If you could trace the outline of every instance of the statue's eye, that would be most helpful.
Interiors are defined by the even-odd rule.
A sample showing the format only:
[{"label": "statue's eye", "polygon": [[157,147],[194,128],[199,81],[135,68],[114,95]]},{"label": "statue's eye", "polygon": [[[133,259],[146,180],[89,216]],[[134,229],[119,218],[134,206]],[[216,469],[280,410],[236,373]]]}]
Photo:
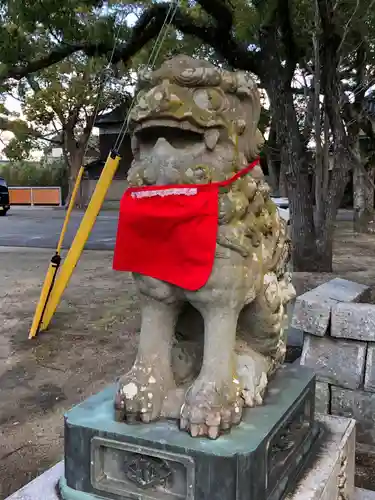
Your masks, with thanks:
[{"label": "statue's eye", "polygon": [[142,109],[146,109],[148,108],[148,104],[146,100],[146,93],[144,92],[139,92],[139,93],[137,97],[137,106]]},{"label": "statue's eye", "polygon": [[223,102],[223,97],[220,92],[213,88],[207,89],[198,89],[194,92],[193,97],[194,102],[199,108],[204,109],[210,111],[217,111],[221,109]]}]

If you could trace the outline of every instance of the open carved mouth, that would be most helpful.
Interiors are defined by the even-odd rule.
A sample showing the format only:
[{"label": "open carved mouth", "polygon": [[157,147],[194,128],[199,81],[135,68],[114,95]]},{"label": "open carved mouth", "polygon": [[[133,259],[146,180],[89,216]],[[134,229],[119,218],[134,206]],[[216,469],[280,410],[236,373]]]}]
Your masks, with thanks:
[{"label": "open carved mouth", "polygon": [[134,130],[134,135],[136,143],[145,147],[153,147],[159,138],[163,138],[175,148],[182,148],[194,144],[205,142],[208,149],[213,149],[216,145],[218,141],[220,133],[217,129],[204,129],[192,124],[185,120],[178,121],[171,119],[165,119],[161,120],[146,120],[137,126]]},{"label": "open carved mouth", "polygon": [[160,120],[146,120],[136,126],[134,133],[139,136],[143,131],[150,129],[160,129],[158,130],[172,129],[175,131],[187,131],[196,133],[197,137],[204,135],[205,130],[197,126],[192,124],[188,120],[183,120],[179,121],[171,119],[164,119]]}]

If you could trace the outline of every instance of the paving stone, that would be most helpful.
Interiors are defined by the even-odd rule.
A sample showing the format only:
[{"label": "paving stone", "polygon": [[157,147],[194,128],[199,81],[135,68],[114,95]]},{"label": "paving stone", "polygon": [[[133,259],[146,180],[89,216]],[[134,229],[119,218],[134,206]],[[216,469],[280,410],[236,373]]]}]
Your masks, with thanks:
[{"label": "paving stone", "polygon": [[365,372],[365,376],[364,387],[365,391],[367,391],[375,393],[375,344],[370,343],[368,346],[366,365]]},{"label": "paving stone", "polygon": [[358,302],[366,300],[370,297],[370,287],[346,280],[336,278],[308,292],[297,297],[291,324],[292,327],[317,336],[324,336],[327,332],[330,320],[331,312],[332,307],[339,302]]},{"label": "paving stone", "polygon": [[375,500],[375,491],[366,490],[362,489],[356,488],[355,493],[354,500]]},{"label": "paving stone", "polygon": [[353,418],[357,421],[357,439],[358,443],[363,443],[371,446],[375,445],[375,425],[374,421],[375,407],[375,394],[369,392],[359,391],[354,391],[332,386],[331,389],[331,408],[332,414],[346,417]]},{"label": "paving stone", "polygon": [[358,488],[374,490],[374,476],[375,454],[375,446],[371,446],[366,444],[356,442],[356,483]]},{"label": "paving stone", "polygon": [[329,409],[330,399],[330,389],[329,384],[322,382],[316,382],[315,403],[315,409],[316,413],[327,414]]},{"label": "paving stone", "polygon": [[331,316],[331,328],[330,333],[333,337],[375,342],[375,304],[339,303],[332,307]]},{"label": "paving stone", "polygon": [[57,492],[56,486],[60,478],[64,473],[64,462],[62,461],[49,469],[41,475],[6,499],[7,500],[59,500]]},{"label": "paving stone", "polygon": [[329,337],[320,338],[313,335],[305,334],[305,339],[301,359],[301,364],[311,368],[315,371],[318,381],[336,385],[350,389],[355,389],[359,388],[363,381],[365,366],[367,343],[363,342],[355,341],[336,340]]},{"label": "paving stone", "polygon": [[328,416],[319,416],[319,420],[323,423],[329,433],[326,437],[315,461],[311,463],[311,468],[303,476],[303,478],[293,494],[287,496],[286,500],[339,500],[344,499],[351,500],[355,499],[354,493],[355,449],[355,421],[326,415]]}]

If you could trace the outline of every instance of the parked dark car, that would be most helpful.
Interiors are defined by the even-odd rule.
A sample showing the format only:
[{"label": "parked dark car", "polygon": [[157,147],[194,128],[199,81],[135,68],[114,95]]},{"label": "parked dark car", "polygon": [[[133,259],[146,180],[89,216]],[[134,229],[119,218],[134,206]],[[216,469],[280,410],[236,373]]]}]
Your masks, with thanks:
[{"label": "parked dark car", "polygon": [[0,216],[5,216],[7,212],[10,208],[9,197],[9,192],[7,184],[5,180],[6,179],[4,179],[0,177]]}]

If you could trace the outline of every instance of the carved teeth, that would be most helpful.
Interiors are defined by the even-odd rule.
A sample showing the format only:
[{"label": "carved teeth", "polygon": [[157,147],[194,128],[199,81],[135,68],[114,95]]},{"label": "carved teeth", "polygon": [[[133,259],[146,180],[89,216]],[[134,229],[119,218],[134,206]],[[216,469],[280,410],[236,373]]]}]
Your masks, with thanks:
[{"label": "carved teeth", "polygon": [[134,134],[136,134],[143,130],[156,127],[158,128],[163,127],[182,130],[188,130],[203,135],[205,131],[186,120],[178,121],[172,118],[166,117],[162,117],[164,118],[156,120],[148,119],[140,121],[134,130]]},{"label": "carved teeth", "polygon": [[134,156],[139,150],[139,142],[138,138],[134,133],[131,138],[131,149]]},{"label": "carved teeth", "polygon": [[211,151],[216,147],[219,138],[220,132],[216,129],[208,129],[204,134],[204,141],[207,148]]}]

